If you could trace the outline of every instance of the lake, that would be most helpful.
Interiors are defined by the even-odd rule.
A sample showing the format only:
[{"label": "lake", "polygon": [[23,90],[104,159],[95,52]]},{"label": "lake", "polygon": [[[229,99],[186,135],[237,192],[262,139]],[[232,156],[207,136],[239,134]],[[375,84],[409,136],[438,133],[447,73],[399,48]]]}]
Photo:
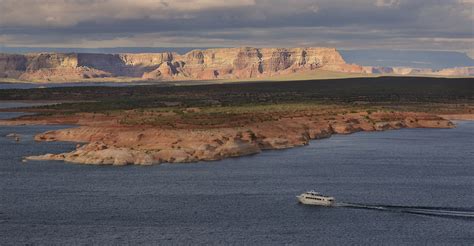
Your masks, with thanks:
[{"label": "lake", "polygon": [[[340,244],[383,245],[422,244],[424,245],[473,244],[474,238],[474,122],[457,122],[458,127],[454,129],[409,129],[372,133],[358,133],[346,136],[336,135],[329,139],[314,141],[308,146],[280,151],[267,151],[257,155],[220,161],[189,164],[166,164],[147,167],[134,166],[118,167],[80,165],[51,161],[21,163],[22,157],[50,152],[58,153],[73,150],[75,143],[35,143],[31,138],[37,133],[65,126],[30,126],[0,127],[0,244],[143,244],[178,245],[196,244],[277,245],[331,245]],[[299,205],[295,196],[311,188],[335,197],[341,206],[328,208]],[[14,131],[23,137],[19,143],[4,136]]]},{"label": "lake", "polygon": [[104,86],[109,87],[113,87],[136,86],[141,85],[145,86],[147,85],[164,86],[168,86],[171,84],[161,82],[159,83],[155,82],[139,81],[137,82],[77,82],[57,83],[59,82],[53,83],[12,83],[0,82],[0,89],[27,89],[44,88],[67,87],[77,87],[98,86],[102,87]]}]

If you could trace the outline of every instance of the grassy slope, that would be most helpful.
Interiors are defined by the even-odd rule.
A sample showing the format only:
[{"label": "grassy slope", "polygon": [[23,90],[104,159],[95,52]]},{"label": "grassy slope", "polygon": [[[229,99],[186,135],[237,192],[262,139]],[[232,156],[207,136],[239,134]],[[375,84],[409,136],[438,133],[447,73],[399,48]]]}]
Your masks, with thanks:
[{"label": "grassy slope", "polygon": [[474,114],[474,79],[450,79],[407,77],[382,77],[380,78],[362,78],[297,81],[230,83],[207,85],[165,87],[159,86],[99,87],[62,87],[39,89],[16,89],[0,90],[0,100],[30,100],[37,101],[53,99],[75,101],[61,104],[35,107],[24,111],[39,112],[40,115],[22,117],[26,119],[47,119],[57,117],[61,119],[75,119],[87,117],[91,120],[102,117],[111,122],[116,122],[121,125],[139,125],[156,126],[172,129],[193,127],[203,129],[227,126],[245,126],[249,124],[277,120],[283,116],[289,118],[316,114],[330,117],[331,115],[364,112],[369,114],[374,111],[402,111],[423,112],[437,114]]},{"label": "grassy slope", "polygon": [[454,79],[394,77],[381,77],[379,78],[361,78],[301,81],[231,83],[207,85],[165,87],[159,86],[99,87],[63,87],[39,89],[10,89],[0,90],[0,100],[25,100],[42,101],[46,100],[69,101],[77,101],[77,103],[53,106],[52,108],[75,111],[85,111],[124,110],[144,108],[177,107],[202,107],[249,106],[294,103],[353,104],[365,103],[374,104],[386,103],[396,105],[411,103],[474,103],[474,79]]}]

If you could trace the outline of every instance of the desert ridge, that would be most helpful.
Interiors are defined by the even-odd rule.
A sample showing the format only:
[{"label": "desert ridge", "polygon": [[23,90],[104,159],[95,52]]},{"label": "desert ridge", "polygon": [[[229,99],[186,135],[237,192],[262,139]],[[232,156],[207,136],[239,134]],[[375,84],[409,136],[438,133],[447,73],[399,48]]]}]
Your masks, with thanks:
[{"label": "desert ridge", "polygon": [[346,63],[338,51],[334,48],[313,47],[309,48],[259,48],[243,47],[241,48],[225,48],[201,50],[194,50],[182,55],[173,52],[155,53],[130,54],[54,53],[10,54],[0,54],[0,77],[31,81],[58,81],[63,82],[89,79],[123,77],[147,80],[202,80],[225,79],[242,79],[268,77],[320,69],[331,71],[358,72],[363,72],[363,67],[356,65],[350,65]]},{"label": "desert ridge", "polygon": [[152,53],[97,54],[89,53],[41,53],[19,54],[0,54],[0,78],[32,82],[67,82],[90,81],[107,78],[113,82],[118,79],[128,81],[175,81],[198,80],[222,80],[265,79],[294,74],[302,74],[312,71],[318,70],[342,73],[349,77],[359,75],[420,75],[448,77],[453,76],[474,76],[474,67],[447,68],[440,70],[411,68],[405,67],[378,67],[362,66],[355,64],[347,64],[339,52],[334,48],[315,47],[301,48],[262,48],[242,47],[240,48],[223,48],[200,50],[194,50],[182,55],[174,52]]}]

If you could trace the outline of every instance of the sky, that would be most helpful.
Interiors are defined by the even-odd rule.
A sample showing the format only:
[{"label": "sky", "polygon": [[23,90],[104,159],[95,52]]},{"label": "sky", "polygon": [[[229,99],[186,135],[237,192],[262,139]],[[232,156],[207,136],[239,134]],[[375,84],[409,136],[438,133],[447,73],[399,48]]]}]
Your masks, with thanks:
[{"label": "sky", "polygon": [[0,0],[0,46],[43,47],[69,47],[86,48],[109,47],[228,47],[243,46],[266,47],[326,46],[345,49],[445,50],[467,52],[474,58],[474,0]]}]

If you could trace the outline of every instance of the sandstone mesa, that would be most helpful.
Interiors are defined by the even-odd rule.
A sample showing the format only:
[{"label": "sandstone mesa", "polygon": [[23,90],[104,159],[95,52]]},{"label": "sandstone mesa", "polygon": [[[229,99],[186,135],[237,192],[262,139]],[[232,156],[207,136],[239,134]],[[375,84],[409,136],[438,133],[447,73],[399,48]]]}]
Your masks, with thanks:
[{"label": "sandstone mesa", "polygon": [[447,76],[474,76],[474,67],[445,69],[438,71],[427,69],[404,68],[363,67],[355,64],[347,64],[338,51],[334,48],[311,47],[307,48],[258,48],[244,47],[242,48],[224,48],[201,50],[194,50],[182,55],[174,52],[134,54],[130,53],[118,54],[62,53],[4,54],[0,54],[0,78],[14,79],[37,82],[69,82],[99,79],[124,77],[133,80],[169,81],[178,80],[213,80],[266,78],[315,70],[322,70],[346,73],[369,74],[420,75]]},{"label": "sandstone mesa", "polygon": [[15,54],[0,54],[0,77],[24,80],[59,81],[66,81],[110,77],[128,77],[149,80],[198,80],[255,78],[315,69],[324,68],[329,70],[362,71],[362,67],[348,65],[334,48],[293,48],[289,49],[279,48],[250,48],[228,48],[201,50],[194,50],[183,55],[174,52],[160,53],[128,54],[51,53],[41,53],[21,55]]}]

